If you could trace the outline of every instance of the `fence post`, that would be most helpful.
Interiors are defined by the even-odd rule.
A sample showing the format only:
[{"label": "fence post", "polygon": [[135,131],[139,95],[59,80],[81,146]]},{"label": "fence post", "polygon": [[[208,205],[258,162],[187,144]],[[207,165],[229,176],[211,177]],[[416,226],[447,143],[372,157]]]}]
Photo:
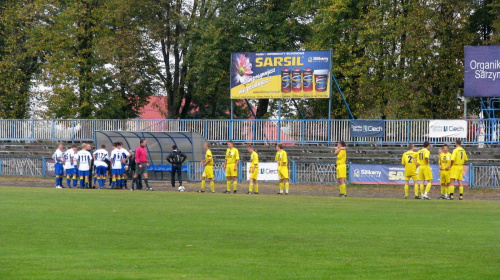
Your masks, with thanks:
[{"label": "fence post", "polygon": [[135,120],[136,124],[136,131],[140,131],[140,128],[139,119],[137,119]]},{"label": "fence post", "polygon": [[188,159],[187,164],[187,173],[188,181],[192,181],[191,176],[191,163]]},{"label": "fence post", "polygon": [[0,158],[0,177],[2,174],[2,158]]},{"label": "fence post", "polygon": [[42,177],[45,178],[46,176],[46,159],[44,158],[42,158]]},{"label": "fence post", "polygon": [[32,131],[31,136],[32,144],[35,140],[35,121],[36,120],[32,119]]},{"label": "fence post", "polygon": [[406,144],[408,145],[410,142],[410,120],[406,120],[407,124],[407,133]]},{"label": "fence post", "polygon": [[472,188],[474,183],[474,175],[473,168],[474,168],[472,163],[470,163],[469,166],[469,188]]},{"label": "fence post", "polygon": [[238,171],[239,169],[238,176],[238,182],[242,182],[242,163],[240,160],[238,163]]},{"label": "fence post", "polygon": [[52,125],[51,129],[52,127],[51,138],[52,138],[51,141],[52,142],[56,141],[55,140],[55,121],[56,120],[52,119]]},{"label": "fence post", "polygon": [[296,183],[297,181],[297,171],[296,162],[294,161],[292,161],[292,183]]}]

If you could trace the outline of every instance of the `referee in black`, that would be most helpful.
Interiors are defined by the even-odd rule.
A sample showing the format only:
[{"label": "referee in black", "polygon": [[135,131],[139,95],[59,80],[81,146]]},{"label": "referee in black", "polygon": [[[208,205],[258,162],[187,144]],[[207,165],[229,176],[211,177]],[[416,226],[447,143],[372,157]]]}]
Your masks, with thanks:
[{"label": "referee in black", "polygon": [[172,188],[175,188],[175,173],[177,172],[178,176],[178,180],[180,184],[181,187],[182,185],[182,173],[181,171],[182,163],[186,160],[187,156],[180,151],[178,150],[176,145],[171,146],[173,151],[172,151],[167,158],[167,161],[172,164],[171,178],[171,182]]}]

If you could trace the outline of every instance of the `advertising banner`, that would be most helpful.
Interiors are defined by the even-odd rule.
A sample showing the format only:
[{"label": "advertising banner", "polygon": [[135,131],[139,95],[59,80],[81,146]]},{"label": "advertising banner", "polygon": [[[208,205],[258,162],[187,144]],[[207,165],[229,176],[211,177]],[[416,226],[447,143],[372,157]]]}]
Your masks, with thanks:
[{"label": "advertising banner", "polygon": [[[269,163],[263,162],[265,163],[261,162],[259,164],[259,169],[258,180],[261,181],[279,181],[278,170],[278,164],[275,162]],[[249,174],[250,166],[250,162],[246,162],[247,173],[246,177],[248,181],[250,178],[250,172]]]},{"label": "advertising banner", "polygon": [[350,126],[349,124],[350,134],[351,137],[384,137],[385,131],[385,122],[380,120],[350,120]]},{"label": "advertising banner", "polygon": [[432,138],[448,137],[459,138],[467,138],[467,132],[468,124],[466,120],[430,120],[429,127],[429,137]]},{"label": "advertising banner", "polygon": [[330,98],[330,90],[331,51],[303,51],[301,52],[271,52],[249,53],[232,53],[231,64],[231,80],[230,91],[231,99],[253,99],[276,98]]},{"label": "advertising banner", "polygon": [[[393,184],[404,184],[405,182],[404,168],[402,165],[380,164],[351,164],[349,171],[349,182],[356,184],[378,184],[382,185]],[[435,185],[440,185],[440,177],[438,165],[431,165],[433,177],[432,184]],[[469,165],[463,165],[463,185],[469,185]],[[409,181],[412,186],[414,181]]]},{"label": "advertising banner", "polygon": [[464,49],[465,53],[464,72],[464,95],[467,97],[500,97],[500,46],[466,46]]},{"label": "advertising banner", "polygon": [[55,163],[54,159],[50,158],[46,158],[45,161],[46,167],[46,175],[47,177],[51,177],[55,176]]}]

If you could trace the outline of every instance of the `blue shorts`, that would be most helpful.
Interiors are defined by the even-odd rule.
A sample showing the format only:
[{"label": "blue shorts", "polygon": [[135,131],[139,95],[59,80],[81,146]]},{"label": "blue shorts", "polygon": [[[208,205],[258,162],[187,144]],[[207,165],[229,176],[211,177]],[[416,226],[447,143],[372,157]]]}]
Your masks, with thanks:
[{"label": "blue shorts", "polygon": [[90,175],[90,171],[86,170],[88,171],[79,171],[79,176],[89,176]]},{"label": "blue shorts", "polygon": [[121,167],[120,169],[112,169],[111,175],[120,175],[124,174],[122,171]]},{"label": "blue shorts", "polygon": [[61,176],[65,173],[64,172],[63,164],[59,162],[57,162],[56,164],[55,162],[54,168],[55,166],[55,171],[54,171],[56,176]]},{"label": "blue shorts", "polygon": [[66,170],[66,174],[67,176],[76,174],[76,169],[74,168],[69,168],[67,169]]},{"label": "blue shorts", "polygon": [[107,172],[107,167],[103,166],[97,166],[96,169],[96,175],[101,176],[105,176]]}]

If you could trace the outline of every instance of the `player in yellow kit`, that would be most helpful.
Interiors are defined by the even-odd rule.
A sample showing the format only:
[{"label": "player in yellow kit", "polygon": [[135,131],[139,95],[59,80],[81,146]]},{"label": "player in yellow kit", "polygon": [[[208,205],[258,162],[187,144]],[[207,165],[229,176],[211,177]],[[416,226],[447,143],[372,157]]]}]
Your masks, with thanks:
[{"label": "player in yellow kit", "polygon": [[248,172],[249,171],[250,175],[249,190],[247,194],[252,194],[253,190],[255,186],[255,190],[254,194],[258,194],[259,190],[258,189],[258,185],[257,181],[258,177],[258,170],[259,158],[257,153],[253,148],[252,146],[248,146],[247,149],[250,154],[250,164]]},{"label": "player in yellow kit", "polygon": [[444,144],[442,148],[438,150],[439,156],[439,160],[438,164],[440,169],[440,175],[441,193],[441,197],[438,199],[446,199],[448,196],[448,187],[450,180],[450,167],[451,155],[449,152],[449,148],[447,144]]},{"label": "player in yellow kit", "polygon": [[419,193],[419,189],[417,177],[417,169],[418,163],[417,161],[418,153],[414,151],[414,145],[410,143],[408,151],[404,153],[401,160],[401,164],[405,167],[405,180],[406,182],[404,188],[405,194],[404,198],[407,199],[409,194],[409,183],[410,179],[413,180],[414,186],[415,199],[420,199]]},{"label": "player in yellow kit", "polygon": [[[431,200],[428,196],[432,185],[432,171],[430,167],[430,160],[429,162],[430,154],[430,150],[429,152],[430,144],[427,140],[424,143],[424,148],[418,151],[418,155],[417,159],[419,166],[418,178],[420,182],[420,192],[423,193],[422,199]],[[426,180],[428,182],[424,193],[424,184]]]},{"label": "player in yellow kit", "polygon": [[453,199],[454,187],[455,180],[458,180],[459,188],[460,195],[459,200],[463,200],[463,187],[462,183],[463,177],[463,165],[468,159],[467,153],[465,151],[461,146],[461,140],[457,139],[455,143],[456,148],[454,150],[451,156],[451,161],[450,165],[451,167],[450,176],[450,180],[449,189],[450,199]]},{"label": "player in yellow kit", "polygon": [[277,194],[279,195],[283,194],[283,188],[285,188],[285,195],[287,195],[289,191],[289,179],[288,162],[287,155],[286,151],[283,150],[283,145],[279,143],[276,147],[277,151],[275,158],[278,164],[279,185],[280,189],[279,193]]},{"label": "player in yellow kit", "polygon": [[204,170],[202,174],[201,183],[201,190],[198,192],[202,193],[205,192],[205,183],[206,183],[205,179],[209,179],[210,185],[211,193],[215,193],[214,188],[214,183],[213,179],[214,177],[213,162],[213,158],[208,141],[204,144],[204,148],[206,152],[205,155],[205,159],[200,163],[204,166]]},{"label": "player in yellow kit", "polygon": [[335,150],[334,154],[337,155],[336,164],[336,168],[337,178],[339,182],[339,186],[340,192],[339,196],[344,197],[346,197],[346,186],[345,181],[347,177],[346,162],[346,145],[344,141],[339,141],[337,145],[337,149]]},{"label": "player in yellow kit", "polygon": [[237,184],[238,170],[238,166],[240,158],[239,155],[239,151],[235,148],[234,147],[234,143],[231,141],[227,142],[228,148],[226,151],[225,159],[224,168],[226,171],[227,184],[227,188],[225,193],[230,193],[231,189],[231,181],[233,184],[234,193],[238,192],[237,191]]}]

